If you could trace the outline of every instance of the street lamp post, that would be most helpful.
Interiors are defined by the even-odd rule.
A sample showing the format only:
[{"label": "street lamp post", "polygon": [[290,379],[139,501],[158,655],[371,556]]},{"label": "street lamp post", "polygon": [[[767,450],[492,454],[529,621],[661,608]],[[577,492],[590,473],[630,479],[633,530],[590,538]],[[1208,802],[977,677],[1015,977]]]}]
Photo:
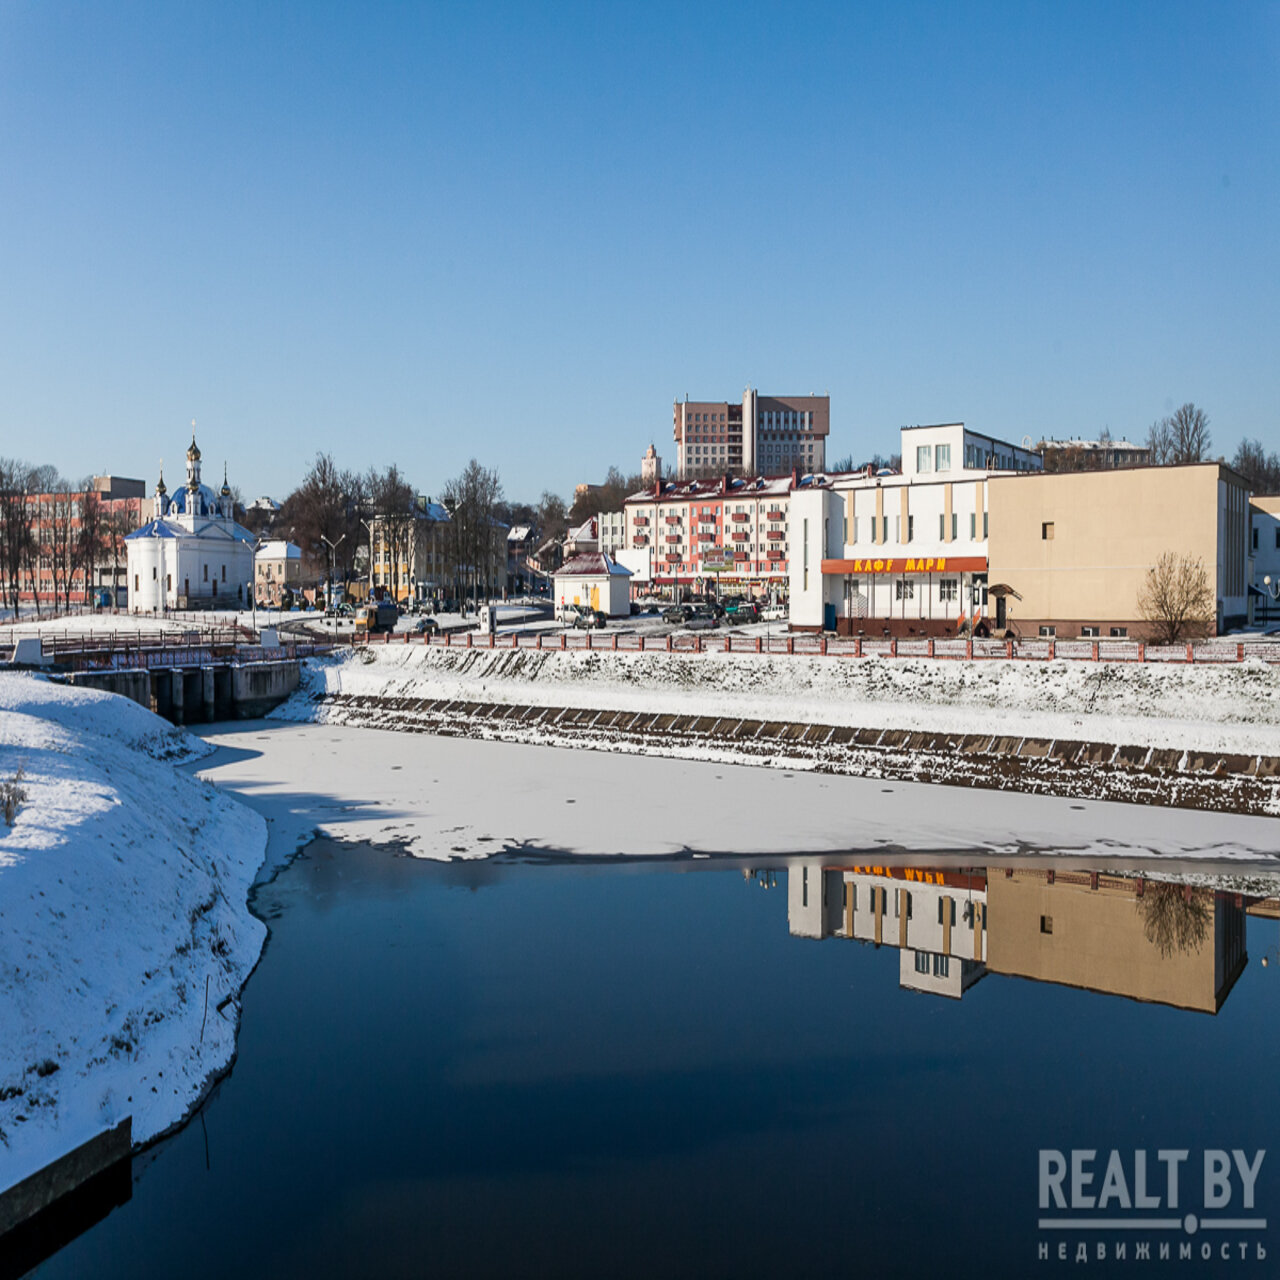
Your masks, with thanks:
[{"label": "street lamp post", "polygon": [[[1270,575],[1263,576],[1263,583],[1266,590],[1266,594],[1270,602],[1280,602],[1280,581],[1274,581]],[[1270,606],[1267,607],[1267,622],[1270,623]]]},{"label": "street lamp post", "polygon": [[369,534],[369,582],[366,599],[367,604],[372,600],[372,596],[374,572],[374,536],[372,526],[361,517],[359,521]]},{"label": "street lamp post", "polygon": [[342,534],[336,543],[331,541],[324,535],[320,535],[321,539],[329,549],[329,568],[328,589],[326,603],[328,609],[333,609],[333,586],[336,552],[337,548],[345,539],[346,534]]}]

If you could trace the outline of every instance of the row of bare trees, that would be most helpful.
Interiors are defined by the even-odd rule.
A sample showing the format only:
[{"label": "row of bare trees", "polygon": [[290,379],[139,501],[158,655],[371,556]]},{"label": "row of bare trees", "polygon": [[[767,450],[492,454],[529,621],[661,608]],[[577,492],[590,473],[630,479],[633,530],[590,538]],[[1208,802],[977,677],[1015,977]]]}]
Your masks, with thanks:
[{"label": "row of bare trees", "polygon": [[[330,454],[319,453],[298,487],[287,497],[267,529],[261,516],[249,526],[256,532],[289,537],[302,548],[311,575],[324,576],[332,568],[335,578],[347,585],[369,567],[361,553],[370,546],[371,529],[376,526],[389,568],[389,590],[398,599],[406,590],[402,566],[411,562],[423,520],[430,517],[397,465],[361,472],[340,469]],[[497,471],[486,468],[473,459],[459,477],[446,483],[440,499],[450,518],[433,535],[444,555],[444,580],[453,583],[457,595],[480,593],[500,580],[506,554],[506,519],[510,515]],[[520,511],[533,516],[532,508]]]},{"label": "row of bare trees", "polygon": [[24,580],[29,583],[37,616],[43,612],[42,584],[49,583],[52,609],[70,609],[73,595],[90,595],[98,568],[112,566],[114,583],[118,584],[126,559],[124,540],[135,524],[129,512],[103,503],[88,481],[73,484],[48,466],[34,466],[17,459],[0,457],[0,568],[5,603],[16,617]]}]

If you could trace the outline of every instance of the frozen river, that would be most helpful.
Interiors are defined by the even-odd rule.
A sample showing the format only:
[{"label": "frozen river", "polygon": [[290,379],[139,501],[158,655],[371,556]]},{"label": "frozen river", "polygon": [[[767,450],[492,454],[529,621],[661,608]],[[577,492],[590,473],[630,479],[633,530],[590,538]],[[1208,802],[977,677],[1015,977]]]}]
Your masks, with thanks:
[{"label": "frozen river", "polygon": [[[1275,1149],[1279,1123],[1265,1083],[1280,1065],[1274,994],[1280,909],[1276,822],[414,735],[264,724],[209,731],[223,749],[196,767],[262,809],[272,826],[271,854],[253,902],[272,934],[244,996],[238,1062],[190,1124],[134,1161],[131,1198],[43,1265],[40,1276],[974,1275],[1060,1270],[1057,1249],[1105,1248],[1195,1244],[1188,1272],[1219,1273],[1198,1255],[1210,1224],[1196,1164],[1204,1150]],[[1207,1228],[1142,1228],[1043,1227],[1038,1195],[1040,1152],[1100,1151],[1095,1193],[1110,1149],[1134,1152],[1173,1149],[1190,1151],[1177,1220],[1191,1207]],[[1278,1176],[1264,1160],[1254,1190],[1258,1212],[1230,1214],[1234,1272],[1256,1274],[1259,1242],[1270,1257]],[[1208,851],[1231,877],[1209,884],[1188,858]],[[300,838],[326,831],[293,858]]]}]

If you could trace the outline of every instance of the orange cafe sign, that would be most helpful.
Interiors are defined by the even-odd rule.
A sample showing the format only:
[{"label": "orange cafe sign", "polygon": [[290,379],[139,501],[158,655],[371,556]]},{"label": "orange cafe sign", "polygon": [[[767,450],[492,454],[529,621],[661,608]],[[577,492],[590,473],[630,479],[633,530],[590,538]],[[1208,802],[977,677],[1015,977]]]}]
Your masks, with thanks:
[{"label": "orange cafe sign", "polygon": [[841,559],[824,559],[821,563],[822,574],[830,575],[927,573],[940,572],[987,572],[988,564],[986,557],[930,557],[910,558],[896,557],[891,558]]}]

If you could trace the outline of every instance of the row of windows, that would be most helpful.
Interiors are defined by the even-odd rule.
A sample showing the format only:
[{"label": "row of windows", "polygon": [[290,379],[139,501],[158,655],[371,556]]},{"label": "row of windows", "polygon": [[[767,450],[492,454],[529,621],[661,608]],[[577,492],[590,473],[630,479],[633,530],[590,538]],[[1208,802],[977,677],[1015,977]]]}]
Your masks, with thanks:
[{"label": "row of windows", "polygon": [[[860,519],[869,519],[871,540],[875,541],[877,517],[854,518],[851,523],[846,515],[844,519],[844,541],[846,545],[856,544],[859,540]],[[904,538],[902,516],[893,517],[894,541],[900,544],[909,543],[915,540],[914,516],[908,514]],[[889,542],[889,516],[880,516],[880,543]],[[953,541],[959,538],[959,514],[952,512],[950,519],[950,537]],[[977,513],[969,513],[969,536],[971,540],[977,540],[978,518]],[[947,540],[947,519],[945,513],[939,513],[938,540]],[[982,539],[988,538],[988,513],[982,512]]]},{"label": "row of windows", "polygon": [[[1102,626],[1091,624],[1083,624],[1080,629],[1080,638],[1100,638],[1102,634]],[[1057,628],[1055,624],[1039,625],[1038,633],[1040,638],[1053,639],[1057,638]],[[1128,638],[1128,630],[1126,626],[1111,626],[1108,630],[1108,638],[1123,639]]]}]

